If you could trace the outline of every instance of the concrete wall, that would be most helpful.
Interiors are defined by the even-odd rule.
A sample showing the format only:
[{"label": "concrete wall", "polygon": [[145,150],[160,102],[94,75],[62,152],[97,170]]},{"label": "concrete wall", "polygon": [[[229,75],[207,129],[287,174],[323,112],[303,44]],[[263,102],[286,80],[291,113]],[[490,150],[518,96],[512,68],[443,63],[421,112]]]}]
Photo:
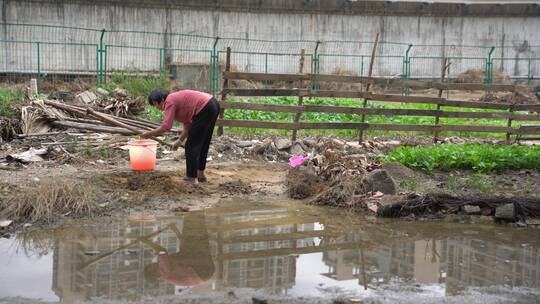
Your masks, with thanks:
[{"label": "concrete wall", "polygon": [[[243,1],[210,1],[215,4],[204,10],[202,4],[209,1],[122,1],[94,1],[90,4],[86,1],[20,1],[1,0],[1,19],[5,23],[27,23],[59,25],[100,29],[181,33],[252,39],[285,40],[349,40],[372,41],[378,31],[381,35],[381,40],[411,44],[499,46],[493,56],[513,58],[512,60],[496,61],[494,66],[520,77],[532,67],[534,75],[540,76],[540,61],[524,61],[518,58],[540,57],[540,37],[540,12],[537,5],[521,5],[485,6],[484,10],[467,6],[452,4],[429,9],[424,6],[415,6],[417,15],[411,10],[401,13],[384,1],[326,1],[328,8],[319,1],[256,1],[260,5],[242,6]],[[165,39],[163,35],[150,35],[119,33],[106,33],[105,44],[118,45],[108,50],[108,68],[126,68],[155,69],[159,67],[159,50],[126,49],[118,46],[133,46],[210,49],[214,39],[198,39],[181,36]],[[70,41],[98,44],[100,32],[48,29],[30,29],[3,25],[1,39],[10,40]],[[454,60],[452,72],[457,73],[469,68],[484,68],[488,49],[468,48],[413,47],[410,54],[415,57],[436,56],[469,56],[468,60]],[[94,46],[67,47],[49,46],[51,52],[44,54],[51,58],[51,68],[65,66],[90,68],[95,66]],[[229,46],[238,51],[297,53],[303,47],[310,54],[315,47],[315,42],[275,43],[229,40],[222,39],[218,46],[222,50]],[[396,57],[379,59],[375,74],[389,76],[401,73],[402,59],[407,45],[383,45],[378,55],[392,55]],[[22,66],[32,68],[33,49],[28,45],[3,46],[4,67]],[[370,55],[371,43],[322,43],[319,53],[332,53]],[[361,72],[362,59],[365,73],[369,59],[363,58],[340,58],[329,56],[321,60],[321,72],[329,72],[337,66]],[[440,59],[414,58],[412,76],[439,76]],[[293,72],[297,70],[298,56],[275,55],[269,57],[271,72]],[[232,60],[241,69],[264,72],[268,66],[260,55],[237,55]],[[172,61],[209,62],[209,54],[202,52],[172,51]],[[481,16],[483,12],[492,10],[494,17]],[[27,58],[13,59],[13,55],[29,54]],[[302,13],[300,2],[309,4]],[[287,5],[291,5],[289,12],[283,10]],[[371,9],[361,13],[369,4]],[[64,55],[54,55],[61,50]],[[422,5],[416,3],[406,5]]]}]

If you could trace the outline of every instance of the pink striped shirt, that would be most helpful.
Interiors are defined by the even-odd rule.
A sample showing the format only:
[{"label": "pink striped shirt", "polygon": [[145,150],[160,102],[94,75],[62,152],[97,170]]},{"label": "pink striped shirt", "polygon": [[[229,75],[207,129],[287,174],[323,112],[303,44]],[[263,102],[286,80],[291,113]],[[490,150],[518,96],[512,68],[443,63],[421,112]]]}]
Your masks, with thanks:
[{"label": "pink striped shirt", "polygon": [[213,96],[209,94],[202,92],[191,90],[181,90],[169,94],[165,101],[164,108],[164,118],[160,126],[160,129],[165,132],[171,129],[174,121],[182,122],[185,130],[188,130],[193,117],[199,113],[207,104]]}]

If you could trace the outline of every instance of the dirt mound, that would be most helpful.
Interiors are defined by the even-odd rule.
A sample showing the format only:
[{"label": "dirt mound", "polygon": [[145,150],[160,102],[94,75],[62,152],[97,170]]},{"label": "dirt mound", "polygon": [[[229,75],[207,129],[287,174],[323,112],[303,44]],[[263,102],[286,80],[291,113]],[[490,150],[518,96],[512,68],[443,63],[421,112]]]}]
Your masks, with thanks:
[{"label": "dirt mound", "polygon": [[[457,83],[484,83],[486,76],[484,70],[480,69],[469,69],[464,72],[460,73],[457,77],[455,81]],[[493,70],[493,83],[502,84],[511,84],[512,82],[511,78],[503,72],[499,70]]]},{"label": "dirt mound", "polygon": [[226,182],[219,185],[220,189],[225,190],[227,193],[235,195],[238,194],[251,194],[253,191],[252,187],[248,184],[240,180],[235,181],[227,182]]},{"label": "dirt mound", "polygon": [[304,199],[318,194],[321,190],[325,188],[325,184],[323,180],[316,174],[312,168],[308,167],[299,167],[290,169],[286,178],[288,197],[295,199]]},{"label": "dirt mound", "polygon": [[339,182],[337,182],[332,186],[321,192],[310,200],[308,204],[350,208],[357,206],[359,202],[363,202],[363,197],[365,193],[365,184],[363,181],[362,177],[348,177]]},{"label": "dirt mound", "polygon": [[187,185],[182,181],[183,177],[180,173],[173,171],[166,171],[162,172],[146,172],[142,173],[128,172],[115,173],[103,176],[103,181],[114,191],[126,191],[139,193],[143,195],[150,195],[158,197],[174,197],[182,194],[194,192],[195,190]]},{"label": "dirt mound", "polygon": [[540,101],[534,94],[530,93],[514,92],[509,93],[487,93],[481,96],[478,101],[488,102],[501,103],[524,104],[539,104]]}]

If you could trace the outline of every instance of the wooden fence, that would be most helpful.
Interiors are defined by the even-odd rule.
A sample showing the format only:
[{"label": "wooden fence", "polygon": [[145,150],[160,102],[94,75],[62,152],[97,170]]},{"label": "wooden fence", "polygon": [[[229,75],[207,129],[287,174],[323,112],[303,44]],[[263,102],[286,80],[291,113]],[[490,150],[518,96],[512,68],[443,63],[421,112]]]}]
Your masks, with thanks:
[{"label": "wooden fence", "polygon": [[[304,129],[354,129],[359,131],[359,140],[362,141],[362,132],[366,130],[401,131],[418,131],[433,132],[436,142],[438,133],[446,131],[473,132],[494,132],[505,133],[508,141],[511,135],[540,134],[540,114],[529,114],[540,111],[540,104],[520,104],[455,100],[442,97],[442,91],[457,90],[465,91],[478,90],[496,92],[500,91],[517,92],[533,92],[540,91],[540,86],[527,86],[498,84],[452,83],[398,79],[390,79],[369,77],[311,74],[278,74],[230,72],[230,48],[227,54],[226,69],[223,75],[224,79],[221,102],[222,111],[218,123],[219,128],[218,135],[223,133],[223,126],[236,127],[299,130]],[[228,109],[236,109],[294,113],[294,119],[290,122],[278,122],[243,120],[224,119],[223,112]],[[373,124],[364,121],[365,115],[402,116],[422,116],[435,117],[435,124]],[[226,101],[229,95],[240,96],[296,96],[299,100],[297,105],[282,105]],[[349,123],[341,122],[303,122],[300,115],[304,112],[316,112],[342,114],[356,114],[362,118],[360,122]],[[304,104],[303,100],[313,97],[357,98],[364,99],[363,107],[354,107],[311,105]],[[389,88],[438,89],[438,96],[408,96],[374,93],[369,90],[371,85]],[[287,82],[302,86],[299,88],[280,88],[248,89],[231,87],[232,80]],[[463,125],[441,124],[439,118],[491,119],[508,121],[506,126],[480,125]],[[423,104],[432,104],[437,106],[436,110],[367,108],[367,100],[373,102]],[[358,91],[324,90],[315,89],[320,82],[347,83],[361,84],[364,90]],[[442,109],[443,106],[483,109],[506,110],[506,112],[479,112],[447,111]],[[531,122],[531,126],[512,127],[512,121],[524,121]],[[441,80],[443,80],[447,67],[443,61]],[[295,139],[296,131],[292,137]]]}]

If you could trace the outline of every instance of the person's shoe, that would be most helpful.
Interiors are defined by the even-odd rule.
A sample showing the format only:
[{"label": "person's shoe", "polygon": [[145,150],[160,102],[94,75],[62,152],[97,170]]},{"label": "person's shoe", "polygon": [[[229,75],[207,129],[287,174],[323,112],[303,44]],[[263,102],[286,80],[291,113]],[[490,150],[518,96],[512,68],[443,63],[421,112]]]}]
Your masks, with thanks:
[{"label": "person's shoe", "polygon": [[197,178],[199,182],[204,183],[208,181],[206,180],[208,180],[206,176],[201,176],[203,177],[199,177]]},{"label": "person's shoe", "polygon": [[195,189],[203,189],[203,186],[201,184],[197,183],[195,183],[193,179],[187,176],[186,175],[183,179],[184,183],[185,182]]}]

